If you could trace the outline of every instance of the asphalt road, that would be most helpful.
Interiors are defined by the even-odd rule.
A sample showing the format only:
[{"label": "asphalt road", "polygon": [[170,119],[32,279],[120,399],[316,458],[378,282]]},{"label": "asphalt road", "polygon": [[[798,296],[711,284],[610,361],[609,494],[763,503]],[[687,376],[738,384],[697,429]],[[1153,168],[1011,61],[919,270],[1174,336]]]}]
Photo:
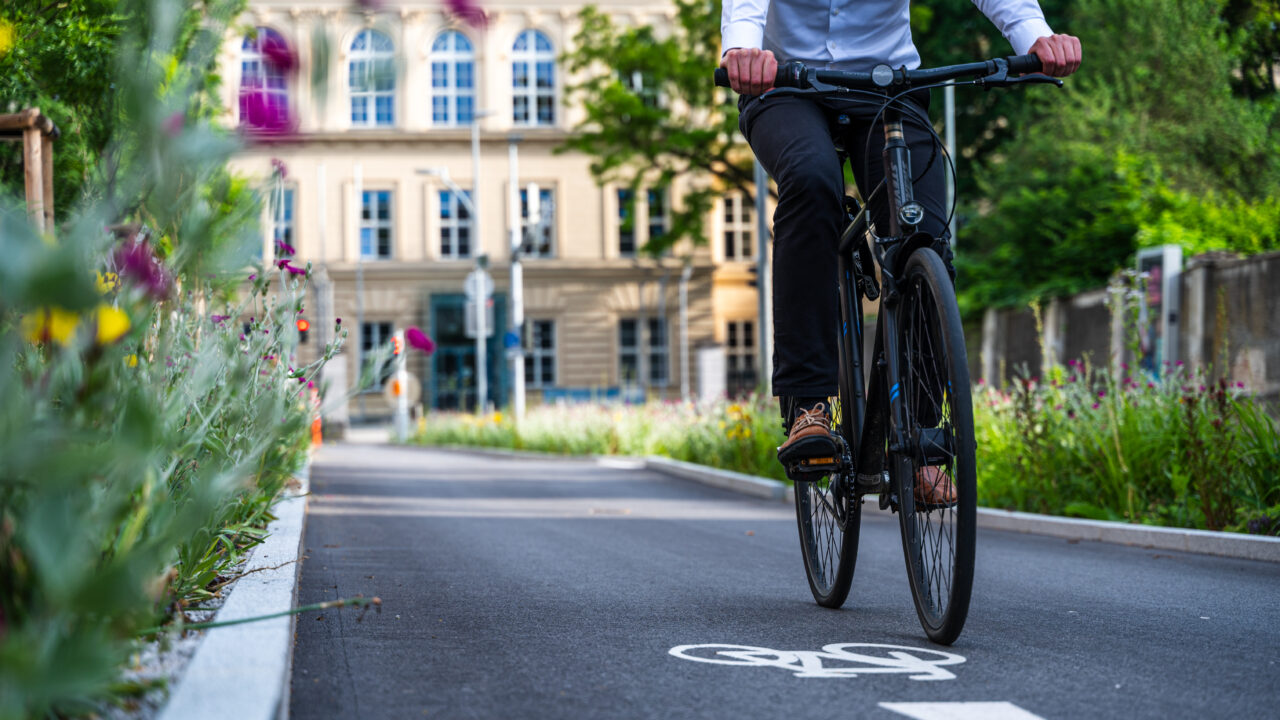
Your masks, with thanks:
[{"label": "asphalt road", "polygon": [[419,449],[342,445],[325,447],[314,463],[299,603],[364,593],[382,598],[380,615],[349,609],[300,616],[291,697],[291,718],[827,718],[836,716],[878,718],[1263,718],[1280,716],[1280,565],[980,530],[973,606],[963,636],[949,649],[927,642],[912,609],[895,517],[865,512],[854,589],[842,611],[815,606],[804,577],[793,508],[641,470],[602,466],[594,461],[499,459]]}]

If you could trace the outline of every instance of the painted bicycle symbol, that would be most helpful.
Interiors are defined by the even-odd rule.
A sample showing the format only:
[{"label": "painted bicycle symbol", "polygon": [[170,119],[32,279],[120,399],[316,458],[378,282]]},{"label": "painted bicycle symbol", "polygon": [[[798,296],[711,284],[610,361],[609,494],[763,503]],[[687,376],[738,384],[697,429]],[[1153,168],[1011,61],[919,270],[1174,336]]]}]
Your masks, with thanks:
[{"label": "painted bicycle symbol", "polygon": [[685,660],[722,665],[756,667],[772,667],[792,671],[797,678],[848,678],[874,674],[906,674],[910,680],[955,680],[955,675],[942,667],[966,662],[963,656],[931,649],[868,643],[838,643],[824,646],[821,651],[779,650],[743,645],[718,644],[681,645],[670,649],[669,654]]}]

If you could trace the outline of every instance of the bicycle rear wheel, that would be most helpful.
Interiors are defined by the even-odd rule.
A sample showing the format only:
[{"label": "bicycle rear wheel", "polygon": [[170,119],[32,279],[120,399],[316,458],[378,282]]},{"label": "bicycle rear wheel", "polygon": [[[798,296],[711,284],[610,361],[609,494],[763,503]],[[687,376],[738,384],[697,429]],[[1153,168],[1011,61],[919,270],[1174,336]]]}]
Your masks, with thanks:
[{"label": "bicycle rear wheel", "polygon": [[[798,526],[806,573],[812,594],[819,605],[830,608],[840,608],[847,598],[854,573],[860,528],[861,500],[853,495],[853,477],[837,472],[811,481],[796,481],[794,487]],[[839,393],[828,400],[832,413],[832,427],[843,437],[845,449],[852,447],[855,422],[850,382],[862,382],[861,377],[854,381],[850,361],[862,336],[861,308],[852,274],[845,271],[840,295],[844,327],[854,327],[855,333],[842,332],[839,339]]]},{"label": "bicycle rear wheel", "polygon": [[[908,258],[901,287],[900,332],[900,380],[906,426],[903,433],[908,451],[895,453],[889,464],[900,507],[899,518],[907,569],[917,614],[930,640],[949,645],[959,636],[967,616],[972,586],[976,535],[976,474],[970,382],[963,332],[952,284],[941,259],[932,249],[918,249]],[[950,480],[956,491],[954,502],[940,502],[916,492],[917,474],[925,467],[937,468],[925,472],[931,478],[940,473]]]}]

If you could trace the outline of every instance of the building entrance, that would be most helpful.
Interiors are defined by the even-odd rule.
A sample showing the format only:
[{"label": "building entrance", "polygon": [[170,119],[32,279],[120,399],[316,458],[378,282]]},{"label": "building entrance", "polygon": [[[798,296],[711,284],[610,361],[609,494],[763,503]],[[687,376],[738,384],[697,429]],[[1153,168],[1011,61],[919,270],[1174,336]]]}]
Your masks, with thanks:
[{"label": "building entrance", "polygon": [[[430,405],[432,409],[476,412],[477,393],[476,372],[476,346],[474,338],[467,337],[465,331],[465,296],[461,293],[432,295],[430,303],[431,310],[430,333],[438,347],[431,360]],[[495,292],[493,299],[495,328],[486,343],[487,358],[488,400],[496,407],[503,407],[507,402],[508,376],[501,338],[506,326],[506,304],[504,295]]]}]

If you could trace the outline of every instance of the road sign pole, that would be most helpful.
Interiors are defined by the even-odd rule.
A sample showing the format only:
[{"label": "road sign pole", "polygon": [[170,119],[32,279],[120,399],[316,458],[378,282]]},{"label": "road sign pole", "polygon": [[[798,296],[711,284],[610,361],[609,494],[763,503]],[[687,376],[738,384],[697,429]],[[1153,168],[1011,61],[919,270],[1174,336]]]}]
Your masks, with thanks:
[{"label": "road sign pole", "polygon": [[[511,294],[511,314],[510,329],[518,335],[522,331],[524,320],[523,297],[523,277],[520,252],[522,242],[520,197],[519,196],[518,145],[520,138],[514,135],[509,141],[509,186],[508,215],[511,265],[510,272]],[[513,386],[512,411],[517,423],[523,418],[525,411],[525,376],[523,348],[519,344],[511,356],[511,367]],[[537,202],[531,196],[529,202]]]}]

